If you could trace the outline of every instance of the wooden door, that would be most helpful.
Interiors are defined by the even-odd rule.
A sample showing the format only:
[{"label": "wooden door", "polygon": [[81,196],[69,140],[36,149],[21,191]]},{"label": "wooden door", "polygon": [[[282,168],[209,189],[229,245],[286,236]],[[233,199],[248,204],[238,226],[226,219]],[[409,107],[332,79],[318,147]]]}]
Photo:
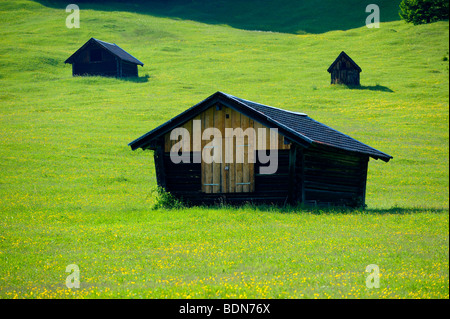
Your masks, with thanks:
[{"label": "wooden door", "polygon": [[[253,120],[232,109],[223,106],[221,107],[213,107],[205,111],[201,116],[202,122],[202,131],[207,128],[212,127],[217,128],[221,133],[221,142],[216,145],[211,145],[210,141],[202,141],[202,151],[206,146],[213,154],[220,151],[220,163],[215,162],[207,163],[202,159],[201,169],[202,181],[202,191],[206,193],[223,193],[254,192],[254,164],[251,157],[249,162],[248,152],[254,150],[253,139],[245,135],[243,140],[239,140],[235,136],[231,137],[226,137],[225,128],[241,128],[245,131],[249,127],[253,127]],[[244,155],[244,161],[237,164],[237,154],[242,151]]]}]

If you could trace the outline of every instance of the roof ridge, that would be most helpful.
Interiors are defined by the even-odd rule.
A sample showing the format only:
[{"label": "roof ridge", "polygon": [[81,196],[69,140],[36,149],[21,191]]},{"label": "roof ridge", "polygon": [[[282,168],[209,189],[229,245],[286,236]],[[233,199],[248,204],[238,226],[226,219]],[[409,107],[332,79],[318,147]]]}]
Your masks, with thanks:
[{"label": "roof ridge", "polygon": [[293,111],[283,109],[267,105],[252,101],[236,97],[232,95],[222,92],[220,92],[234,99],[236,99],[242,101],[248,102],[259,105],[265,107],[293,114],[303,116],[308,116],[306,113]]},{"label": "roof ridge", "polygon": [[[393,157],[372,147],[350,136],[335,129],[312,118],[305,114],[301,118],[306,118],[323,127],[340,135],[350,139],[355,142],[361,145],[366,147],[372,151],[376,153],[384,155],[388,158],[392,158]],[[244,99],[239,98],[229,94],[223,92],[219,92],[238,102],[242,103],[256,111],[262,113],[258,110],[255,110],[252,106],[245,103],[246,102],[252,103],[258,105],[272,109],[278,110],[283,112],[298,115],[300,114],[298,113],[281,109],[275,107],[269,106]],[[311,141],[315,141],[303,133],[299,132],[293,128],[289,127],[268,115],[263,113],[265,116],[270,118],[279,125],[285,127],[293,131]],[[356,151],[344,146],[341,146],[337,148],[346,149],[352,151]],[[321,141],[315,140],[317,142]]]},{"label": "roof ridge", "polygon": [[92,37],[78,49],[68,58],[64,62],[73,64],[72,59],[77,55],[90,44],[94,44],[99,46],[105,50],[106,50],[118,58],[124,61],[134,64],[143,66],[145,64],[116,44],[97,39],[97,38]]},{"label": "roof ridge", "polygon": [[[120,50],[127,55],[128,55],[143,65],[143,63],[138,59],[122,48],[116,44],[97,39],[92,37],[91,39],[93,39],[99,44],[107,50],[111,52],[113,54],[117,55],[117,54],[111,51],[108,47],[108,45],[114,46],[115,47]],[[121,59],[123,59],[122,57]],[[129,62],[131,62],[130,60]],[[133,63],[135,63],[134,61]]]},{"label": "roof ridge", "polygon": [[[215,94],[219,93],[222,94],[236,102],[243,105],[248,108],[262,115],[268,119],[272,122],[276,122],[278,126],[303,139],[309,143],[313,143],[313,140],[307,136],[301,133],[294,130],[288,126],[284,124],[273,118],[273,117],[258,110],[243,102],[246,101],[255,104],[263,106],[267,106],[262,104],[261,104],[247,100],[241,99],[232,95],[219,91]],[[277,108],[272,107],[268,106],[266,107],[277,109]],[[278,110],[284,111],[286,110],[279,109]]]},{"label": "roof ridge", "polygon": [[108,42],[95,38],[92,37],[92,39],[96,40],[95,41],[104,43],[117,46],[115,43],[112,43]]}]

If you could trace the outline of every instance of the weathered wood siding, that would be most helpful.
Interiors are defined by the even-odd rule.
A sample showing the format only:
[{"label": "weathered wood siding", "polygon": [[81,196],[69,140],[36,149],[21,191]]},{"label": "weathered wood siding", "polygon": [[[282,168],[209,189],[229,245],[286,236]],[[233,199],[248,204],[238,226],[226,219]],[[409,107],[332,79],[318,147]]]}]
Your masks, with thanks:
[{"label": "weathered wood siding", "polygon": [[100,62],[83,64],[79,63],[73,63],[73,74],[74,76],[78,75],[80,76],[87,75],[94,75],[109,76],[113,77],[117,75],[117,66],[115,61],[109,61],[105,62]]},{"label": "weathered wood siding", "polygon": [[[202,161],[201,165],[201,180],[202,192],[207,193],[238,193],[242,192],[246,193],[255,191],[255,165],[249,155],[250,146],[253,142],[253,150],[266,150],[277,141],[279,150],[288,150],[290,146],[285,144],[283,136],[279,135],[271,135],[269,129],[265,128],[259,123],[232,109],[224,106],[219,107],[214,106],[200,114],[192,120],[185,123],[182,127],[186,129],[191,137],[190,140],[183,139],[184,145],[181,145],[180,151],[186,150],[191,152],[200,153],[204,151],[214,153],[218,145],[211,145],[210,140],[202,140],[200,144],[198,139],[194,139],[194,134],[193,121],[198,119],[201,123],[200,131],[203,133],[204,129],[209,128],[217,128],[221,133],[222,139],[221,143],[222,147],[222,163],[206,163]],[[245,131],[248,128],[254,128],[256,134],[253,140],[245,135],[243,141],[239,141],[234,137],[226,137],[225,128],[241,128]],[[170,132],[164,135],[165,142],[164,151],[169,155],[173,146],[181,141],[181,137],[176,140],[170,140]],[[243,163],[238,163],[236,152],[241,147],[245,158]],[[258,128],[265,129],[265,134],[259,134]],[[259,140],[264,141],[266,146],[262,146],[264,143],[258,143]],[[230,144],[234,147],[225,147]],[[256,154],[252,158],[256,160]],[[182,163],[175,165],[186,165]],[[230,163],[228,159],[233,159]]]},{"label": "weathered wood siding", "polygon": [[[201,120],[202,125],[201,128],[202,132],[205,128],[212,127],[217,127],[221,132],[223,138],[225,138],[225,132],[224,128],[235,128],[242,127],[241,121],[248,121],[248,127],[253,127],[258,133],[258,128],[265,128],[266,133],[262,136],[257,133],[256,140],[266,138],[265,145],[267,147],[258,148],[258,143],[255,147],[255,149],[268,149],[270,142],[270,138],[269,129],[264,127],[263,125],[232,109],[224,106],[223,105],[219,111],[216,105],[196,116],[194,119],[187,122],[180,127],[186,128],[192,137],[193,131],[193,120]],[[170,140],[170,133],[164,134],[165,142],[165,152],[170,152],[173,146],[181,140],[181,137],[177,140]],[[283,135],[278,134],[278,149],[282,149],[286,150],[290,148],[290,144],[285,144]],[[190,144],[185,146],[190,148],[190,150],[197,151],[201,150],[202,145],[198,144],[193,144],[193,140],[191,139]],[[224,113],[226,122],[222,123],[224,120],[222,116]],[[227,113],[230,117],[226,118]],[[206,140],[205,144],[209,142]]]},{"label": "weathered wood siding", "polygon": [[[222,203],[239,204],[247,202],[273,204],[302,203],[318,205],[364,206],[368,160],[367,156],[326,147],[313,146],[305,148],[295,144],[286,145],[281,135],[271,137],[278,141],[278,169],[273,175],[260,174],[260,167],[268,165],[258,162],[258,155],[254,155],[255,163],[226,163],[223,157],[221,163],[195,163],[194,158],[201,158],[201,153],[211,141],[193,141],[193,121],[188,121],[182,126],[190,133],[191,139],[185,141],[180,150],[189,150],[186,156],[190,163],[174,164],[170,157],[172,147],[181,140],[171,141],[169,132],[158,141],[155,153],[155,161],[158,184],[176,196],[193,205]],[[205,128],[214,127],[222,131],[222,145],[225,157],[225,128],[249,127],[258,128],[262,126],[240,113],[228,108],[215,106],[196,116],[193,120],[200,120],[202,133]],[[236,146],[235,140],[230,155],[236,161]],[[264,136],[255,137],[269,139],[269,135]],[[265,151],[270,144],[266,141]],[[247,139],[242,145],[248,145]],[[254,151],[257,152],[257,144]]]},{"label": "weathered wood siding", "polygon": [[297,188],[297,199],[303,199],[304,203],[314,204],[358,206],[365,204],[365,196],[367,169],[369,157],[365,156],[353,155],[349,153],[328,150],[312,147],[298,152],[297,161],[301,167],[296,177],[299,181],[300,188]]},{"label": "weathered wood siding", "polygon": [[[255,180],[255,190],[251,192],[217,193],[205,193],[202,189],[201,164],[197,163],[185,164],[173,164],[170,158],[170,153],[164,153],[164,167],[166,172],[164,181],[167,191],[191,204],[198,205],[202,204],[209,205],[221,203],[236,204],[248,203],[282,204],[288,203],[289,176],[289,150],[282,150],[278,152],[279,167],[276,173],[269,175],[259,174],[259,168],[268,164],[263,164],[258,161],[254,164]],[[194,153],[191,153],[189,158],[193,159]]]},{"label": "weathered wood siding", "polygon": [[138,66],[135,64],[124,61],[120,61],[120,68],[121,68],[120,72],[121,72],[119,76],[122,77],[137,77],[138,75]]},{"label": "weathered wood siding", "polygon": [[[90,75],[113,76],[117,76],[118,73],[116,57],[98,45],[93,44],[86,47],[77,55],[76,59],[72,64],[74,76],[79,75]],[[101,50],[101,61],[90,61],[90,54],[92,50]]]},{"label": "weathered wood siding", "polygon": [[[100,46],[96,44],[90,44],[80,51],[72,65],[73,69],[73,76],[80,75],[78,76],[87,75],[95,75],[117,77],[138,77],[138,70],[137,65],[126,61],[122,61]],[[101,52],[101,59],[98,61],[91,61],[91,52],[94,50]]]},{"label": "weathered wood siding", "polygon": [[357,86],[360,85],[360,74],[359,70],[354,67],[351,62],[343,58],[341,58],[335,65],[331,72],[331,84],[338,84],[353,85]]},{"label": "weathered wood siding", "polygon": [[185,197],[189,194],[191,194],[195,197],[198,196],[202,189],[201,180],[201,163],[193,163],[192,159],[194,154],[191,152],[188,157],[191,159],[190,163],[183,163],[175,164],[171,161],[169,153],[164,153],[164,158],[165,180],[167,190],[176,195],[181,195]]},{"label": "weathered wood siding", "polygon": [[277,203],[279,204],[288,203],[289,198],[290,174],[289,172],[290,150],[278,150],[278,168],[275,174],[260,174],[260,166],[265,166],[268,164],[261,164],[258,160],[255,164],[255,192],[259,194],[269,202]]}]

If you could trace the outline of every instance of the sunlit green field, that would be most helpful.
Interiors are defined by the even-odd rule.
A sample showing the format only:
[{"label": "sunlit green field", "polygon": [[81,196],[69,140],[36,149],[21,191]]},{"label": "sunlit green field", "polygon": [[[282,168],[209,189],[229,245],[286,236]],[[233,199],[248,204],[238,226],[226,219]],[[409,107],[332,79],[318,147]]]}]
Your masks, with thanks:
[{"label": "sunlit green field", "polygon": [[[32,1],[0,1],[0,298],[392,298],[449,298],[449,216],[448,212],[449,152],[449,66],[448,21],[418,26],[408,25],[401,21],[383,22],[380,29],[357,28],[341,31],[307,34],[248,31],[220,24],[210,24],[158,14],[125,12],[120,10],[81,9],[81,29],[66,29],[64,6],[47,7]],[[152,191],[156,184],[153,155],[150,151],[132,151],[126,144],[212,94],[221,91],[268,105],[306,113],[313,118],[393,156],[390,163],[370,160],[367,188],[366,209],[354,211],[292,207],[188,208],[177,210],[152,210],[155,200]],[[74,78],[64,60],[91,37],[116,43],[143,62],[139,79],[129,80],[96,77]],[[362,67],[361,90],[329,85],[328,67],[343,49]],[[377,264],[381,270],[380,288],[367,289],[365,267],[370,264]],[[68,289],[65,284],[69,263],[80,266],[81,284],[80,289]]]}]

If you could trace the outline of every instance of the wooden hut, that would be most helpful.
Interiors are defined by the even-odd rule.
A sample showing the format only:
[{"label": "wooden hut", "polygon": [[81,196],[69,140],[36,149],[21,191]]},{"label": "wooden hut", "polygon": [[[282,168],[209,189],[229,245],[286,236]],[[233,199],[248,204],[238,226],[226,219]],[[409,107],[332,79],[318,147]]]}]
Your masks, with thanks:
[{"label": "wooden hut", "polygon": [[142,65],[144,64],[115,44],[106,42],[93,38],[92,38],[68,58],[65,62],[66,63],[72,64],[72,76],[95,75],[117,77],[138,77],[138,65],[144,66]]},{"label": "wooden hut", "polygon": [[[392,157],[312,119],[305,114],[280,109],[245,100],[218,91],[211,96],[130,143],[132,150],[140,148],[154,150],[157,183],[167,191],[191,204],[211,204],[219,202],[237,204],[248,202],[276,204],[301,203],[348,206],[359,206],[365,204],[367,170],[369,158],[379,159],[388,162]],[[212,126],[221,132],[222,142],[211,146],[210,137],[199,140],[199,135],[186,141],[179,135],[176,140],[171,140],[170,135],[175,128],[183,128],[191,135],[195,135],[195,128],[203,132]],[[257,153],[263,151],[267,156],[267,151],[276,153],[278,163],[276,171],[269,174],[262,172],[261,168],[268,166],[268,162],[255,155],[252,161],[246,157],[243,163],[238,163],[236,154],[239,148],[244,149],[246,156],[251,152]],[[245,136],[240,142],[233,136],[228,144],[226,130],[254,128],[257,136]],[[214,147],[223,149],[221,161],[206,162],[201,155]],[[171,158],[175,151],[184,156],[185,162],[175,163]],[[270,133],[269,128],[277,129],[276,134]],[[226,149],[226,145],[232,145],[231,151]],[[174,150],[176,143],[182,147]],[[231,156],[232,161],[227,160],[226,156]]]},{"label": "wooden hut", "polygon": [[362,70],[343,50],[336,59],[330,66],[327,71],[331,74],[331,84],[343,84],[351,86],[360,86],[360,73]]}]

